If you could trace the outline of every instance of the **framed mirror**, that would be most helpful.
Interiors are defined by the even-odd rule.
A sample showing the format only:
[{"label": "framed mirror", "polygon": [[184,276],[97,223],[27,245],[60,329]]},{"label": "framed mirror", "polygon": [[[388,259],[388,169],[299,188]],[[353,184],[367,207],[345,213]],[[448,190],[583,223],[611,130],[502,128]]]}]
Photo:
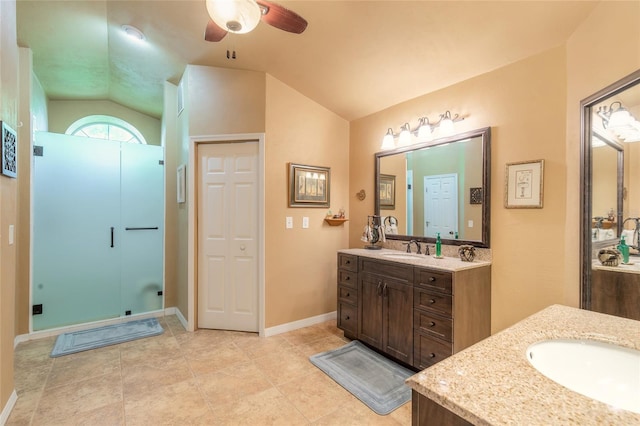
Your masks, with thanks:
[{"label": "framed mirror", "polygon": [[[607,309],[613,314],[625,307],[600,307],[604,299],[594,287],[594,273],[624,273],[623,268],[634,268],[633,264],[640,264],[640,198],[636,195],[640,192],[640,80],[639,70],[585,99],[581,103],[581,243],[581,308],[598,310]],[[603,266],[597,257],[600,250],[616,246],[624,235],[631,255],[629,264],[610,270]],[[632,118],[624,124],[616,123],[615,112],[626,112]],[[622,303],[623,296],[620,302],[612,301],[607,303]],[[594,304],[594,297],[598,299]]]},{"label": "framed mirror", "polygon": [[392,240],[408,240],[415,239],[422,242],[434,242],[439,232],[444,244],[460,245],[471,244],[477,247],[490,247],[490,127],[382,152],[375,153],[375,211],[380,217],[386,232],[386,238]]}]

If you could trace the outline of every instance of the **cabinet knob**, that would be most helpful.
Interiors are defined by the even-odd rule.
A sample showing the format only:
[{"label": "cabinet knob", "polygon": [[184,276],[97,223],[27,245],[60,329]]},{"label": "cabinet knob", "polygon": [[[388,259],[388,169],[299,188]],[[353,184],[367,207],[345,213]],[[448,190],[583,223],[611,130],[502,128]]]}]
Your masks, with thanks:
[{"label": "cabinet knob", "polygon": [[346,296],[349,297],[350,295],[349,291],[348,293],[347,291]]},{"label": "cabinet knob", "polygon": [[350,319],[350,316],[347,315],[345,319],[348,320]]},{"label": "cabinet knob", "polygon": [[344,279],[347,281],[350,280],[350,276],[348,276]]},{"label": "cabinet knob", "polygon": [[429,277],[429,281],[432,282],[436,281],[436,278],[432,276],[433,277]]},{"label": "cabinet knob", "polygon": [[431,327],[433,327],[437,324],[435,322],[431,321],[429,325]]},{"label": "cabinet knob", "polygon": [[430,299],[429,302],[431,304],[433,304],[437,302],[433,299]]},{"label": "cabinet knob", "polygon": [[429,358],[435,358],[436,356],[436,354],[434,353],[430,353],[429,356]]},{"label": "cabinet knob", "polygon": [[350,261],[348,260],[344,263],[346,264],[350,264]]}]

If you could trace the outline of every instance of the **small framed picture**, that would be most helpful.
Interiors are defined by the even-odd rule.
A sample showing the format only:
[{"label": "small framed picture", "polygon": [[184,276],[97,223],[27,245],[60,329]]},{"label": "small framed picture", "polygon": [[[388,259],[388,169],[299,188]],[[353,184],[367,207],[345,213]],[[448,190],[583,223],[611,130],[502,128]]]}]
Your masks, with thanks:
[{"label": "small framed picture", "polygon": [[177,203],[184,203],[186,200],[186,165],[183,164],[177,167]]},{"label": "small framed picture", "polygon": [[289,207],[329,207],[330,203],[330,168],[326,167],[312,166],[289,163]]},{"label": "small framed picture", "polygon": [[543,208],[543,188],[544,166],[544,160],[531,161],[511,163],[506,163],[505,176],[505,208]]},{"label": "small framed picture", "polygon": [[3,175],[13,178],[17,178],[17,137],[15,131],[3,121],[1,122],[2,140],[2,151],[1,155],[2,167],[1,171]]},{"label": "small framed picture", "polygon": [[392,175],[380,174],[379,190],[380,206],[381,209],[391,210],[395,209],[395,188],[396,176]]},{"label": "small framed picture", "polygon": [[481,187],[473,187],[475,188],[470,188],[470,204],[482,204],[483,200],[483,188]]}]

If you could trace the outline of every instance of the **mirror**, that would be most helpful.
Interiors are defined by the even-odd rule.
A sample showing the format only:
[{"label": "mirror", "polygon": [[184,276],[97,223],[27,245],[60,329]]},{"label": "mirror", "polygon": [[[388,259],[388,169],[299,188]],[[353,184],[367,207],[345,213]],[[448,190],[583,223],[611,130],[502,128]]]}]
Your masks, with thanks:
[{"label": "mirror", "polygon": [[490,128],[484,128],[444,138],[381,152],[375,154],[375,212],[380,216],[386,231],[386,238],[392,240],[407,240],[414,239],[425,242],[434,242],[438,232],[444,243],[454,245],[471,244],[477,247],[489,247],[490,187]]},{"label": "mirror", "polygon": [[640,123],[636,122],[629,127],[632,131],[635,126],[636,135],[615,126],[612,112],[622,107],[634,117],[640,120],[640,70],[639,70],[593,95],[581,102],[581,288],[581,308],[592,309],[593,265],[601,265],[596,256],[600,249],[617,245],[621,236],[625,236],[625,240],[630,247],[631,263],[640,263],[640,231],[640,198],[636,194],[640,193],[640,143],[632,143],[640,141]]}]

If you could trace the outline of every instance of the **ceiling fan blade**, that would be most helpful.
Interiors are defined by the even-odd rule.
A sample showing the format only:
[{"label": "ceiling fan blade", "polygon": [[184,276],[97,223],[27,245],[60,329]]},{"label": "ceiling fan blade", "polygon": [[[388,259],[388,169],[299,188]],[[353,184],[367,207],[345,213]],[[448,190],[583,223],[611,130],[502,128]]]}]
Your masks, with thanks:
[{"label": "ceiling fan blade", "polygon": [[226,35],[227,31],[223,29],[213,22],[210,18],[205,29],[205,33],[204,40],[211,42],[218,42],[222,40]]},{"label": "ceiling fan blade", "polygon": [[268,24],[282,30],[293,33],[300,34],[305,30],[308,24],[306,20],[294,12],[279,5],[265,0],[257,0],[258,5],[260,6],[263,12],[262,20]]}]

